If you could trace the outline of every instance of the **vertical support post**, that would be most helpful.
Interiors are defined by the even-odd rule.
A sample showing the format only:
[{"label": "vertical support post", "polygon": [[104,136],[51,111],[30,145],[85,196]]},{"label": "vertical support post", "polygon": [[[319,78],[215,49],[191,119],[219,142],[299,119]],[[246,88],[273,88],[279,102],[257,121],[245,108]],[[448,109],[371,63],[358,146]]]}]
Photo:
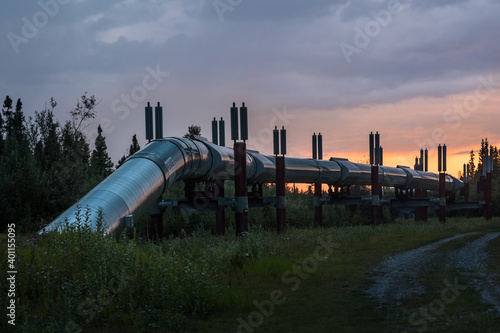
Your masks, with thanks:
[{"label": "vertical support post", "polygon": [[163,214],[159,207],[159,205],[161,201],[161,196],[150,208],[149,212],[150,214],[150,231],[149,236],[150,240],[159,240],[162,238],[163,232]]},{"label": "vertical support post", "polygon": [[447,148],[445,143],[442,148],[442,169],[446,174],[447,168]]},{"label": "vertical support post", "polygon": [[492,216],[492,182],[493,160],[493,152],[494,154],[492,147],[490,147],[490,153],[488,157],[488,153],[486,156],[487,170],[485,182],[485,195],[486,207],[485,214],[486,220],[491,220]]},{"label": "vertical support post", "polygon": [[[422,207],[422,220],[425,221],[428,219],[428,207]],[[421,190],[421,197],[423,198],[427,198],[427,190]]]},{"label": "vertical support post", "polygon": [[375,164],[380,165],[380,135],[377,130],[375,137],[375,153],[374,151],[375,157]]},{"label": "vertical support post", "polygon": [[445,178],[446,176],[444,172],[440,172],[439,175],[439,196],[440,200],[439,207],[439,220],[442,224],[446,222],[446,199],[445,182]]},{"label": "vertical support post", "polygon": [[241,125],[240,132],[240,139],[244,141],[248,140],[248,112],[244,102],[243,102],[241,107],[240,108],[240,127]]},{"label": "vertical support post", "polygon": [[322,191],[322,184],[320,183],[315,183],[314,186],[314,197],[315,217],[315,226],[320,227],[324,226],[323,225],[322,220],[322,207],[321,203]]},{"label": "vertical support post", "polygon": [[[464,184],[465,200],[467,203],[470,199],[470,186],[469,182],[467,182]],[[468,220],[470,216],[470,211],[468,207],[465,211],[465,215]]]},{"label": "vertical support post", "polygon": [[374,135],[372,131],[369,135],[369,153],[370,165],[371,165],[375,164],[374,155]]},{"label": "vertical support post", "polygon": [[[283,234],[286,230],[286,194],[285,171],[285,159],[284,155],[286,154],[286,131],[283,125],[282,130],[278,130],[276,126],[273,132],[273,142],[275,158],[276,176],[276,208],[277,234]],[[277,156],[280,154],[280,146],[281,148],[281,156]]]},{"label": "vertical support post", "polygon": [[[415,222],[419,222],[422,220],[421,217],[421,207],[415,207],[414,210],[414,216]],[[420,157],[420,159],[417,157],[415,157],[414,171],[415,170],[419,172],[422,161],[422,157]],[[414,189],[414,194],[415,198],[420,198],[420,189]],[[422,149],[421,152],[422,154]]]},{"label": "vertical support post", "polygon": [[315,160],[317,159],[317,137],[315,133],[313,133],[312,140],[312,159]]},{"label": "vertical support post", "polygon": [[285,173],[285,158],[282,154],[281,156],[276,156],[276,186],[277,204],[276,208],[277,218],[277,233],[281,234],[285,233],[286,229],[286,202]]},{"label": "vertical support post", "polygon": [[218,145],[218,124],[216,119],[214,116],[214,119],[212,121],[212,143],[215,143],[213,144]]},{"label": "vertical support post", "polygon": [[236,214],[235,212],[236,224],[236,236],[241,237],[243,233],[248,231],[248,196],[246,162],[246,142],[234,142],[234,166],[235,188]]},{"label": "vertical support post", "polygon": [[155,128],[156,126],[155,135],[155,139],[159,139],[163,138],[163,109],[160,105],[160,103],[159,101],[157,107],[155,107]]},{"label": "vertical support post", "polygon": [[481,192],[485,193],[484,192],[485,176],[481,175],[477,184],[477,194],[481,193]]},{"label": "vertical support post", "polygon": [[438,161],[439,183],[439,200],[440,198],[439,207],[439,220],[442,224],[446,222],[446,190],[445,186],[446,182],[446,145],[441,146],[439,143],[438,150]]},{"label": "vertical support post", "polygon": [[[216,214],[216,234],[219,235],[224,235],[225,231],[225,206],[219,201],[219,204],[217,205]],[[224,185],[224,180],[220,179],[216,179],[215,182],[215,196],[220,199],[219,200],[223,200],[224,196],[225,196]]]},{"label": "vertical support post", "polygon": [[484,188],[484,197],[485,203],[484,216],[486,220],[490,220],[491,219],[490,214],[491,203],[490,194],[490,186],[491,174],[492,173],[488,172],[486,174]]},{"label": "vertical support post", "polygon": [[281,153],[282,155],[286,155],[287,154],[286,135],[286,130],[283,125],[282,128],[280,132],[280,140]]},{"label": "vertical support post", "polygon": [[425,152],[425,157],[424,170],[422,171],[428,172],[428,150],[426,147]]},{"label": "vertical support post", "polygon": [[[414,169],[419,171],[423,171],[424,167],[424,151],[421,147],[420,152],[420,158],[416,157],[415,160],[415,165]],[[420,207],[415,207],[414,211],[415,213],[415,220],[416,222],[420,222],[424,220],[424,211],[425,207],[422,207],[418,206]],[[415,198],[423,198],[423,190],[419,189],[415,189]]]},{"label": "vertical support post", "polygon": [[[424,160],[423,162],[421,171],[427,172],[428,170],[428,149],[426,148],[424,152]],[[428,218],[428,207],[422,207],[421,215],[422,221],[426,221]],[[427,197],[427,190],[421,190],[420,194],[422,199]]]},{"label": "vertical support post", "polygon": [[419,170],[422,171],[424,170],[424,152],[422,148],[420,150]]},{"label": "vertical support post", "polygon": [[[464,174],[463,178],[464,184],[464,198],[465,202],[468,202],[470,197],[469,175],[469,165],[464,164],[464,170],[463,174]],[[467,208],[465,211],[465,215],[467,219],[470,217],[470,210]]]},{"label": "vertical support post", "polygon": [[323,159],[323,146],[322,135],[320,132],[318,135],[318,159],[321,160]]},{"label": "vertical support post", "polygon": [[442,147],[439,143],[438,148],[438,172],[441,173],[442,169]]},{"label": "vertical support post", "polygon": [[273,154],[277,156],[278,154],[279,156],[279,131],[277,128],[277,126],[275,126],[275,128],[273,131]]},{"label": "vertical support post", "polygon": [[[429,171],[429,151],[426,147],[425,149],[424,154],[424,162],[422,166],[422,171],[426,171],[425,172]],[[422,221],[427,221],[429,210],[429,208],[427,207],[422,207]],[[427,198],[427,190],[421,190],[420,194],[422,198]]]},{"label": "vertical support post", "polygon": [[492,172],[493,172],[494,161],[493,158],[494,154],[494,150],[492,146],[490,146],[490,162],[489,171]]},{"label": "vertical support post", "polygon": [[[316,227],[322,227],[323,223],[322,222],[322,207],[321,203],[322,191],[322,183],[314,183],[314,204],[315,212],[314,223]],[[312,155],[314,160],[318,159],[318,137],[314,132],[313,137],[313,142],[312,149],[313,147]],[[321,152],[321,158],[322,156],[322,150]],[[322,149],[322,142],[321,147]]]},{"label": "vertical support post", "polygon": [[223,147],[225,146],[225,122],[222,117],[221,118],[219,121],[219,145]]},{"label": "vertical support post", "polygon": [[372,225],[378,225],[380,222],[381,214],[380,197],[379,174],[379,165],[371,165],[371,186],[372,212],[371,217],[372,221]]},{"label": "vertical support post", "polygon": [[446,222],[446,190],[445,186],[446,182],[446,147],[445,143],[442,147],[439,143],[438,150],[438,160],[439,182],[439,196],[440,200],[439,207],[439,220],[442,224]]},{"label": "vertical support post", "polygon": [[233,105],[230,109],[231,132],[231,140],[235,141],[239,139],[238,124],[238,108],[236,107],[234,102],[233,101]]},{"label": "vertical support post", "polygon": [[153,133],[153,108],[151,107],[149,102],[148,102],[146,107],[145,108],[145,133],[146,139],[149,143],[154,138]]}]

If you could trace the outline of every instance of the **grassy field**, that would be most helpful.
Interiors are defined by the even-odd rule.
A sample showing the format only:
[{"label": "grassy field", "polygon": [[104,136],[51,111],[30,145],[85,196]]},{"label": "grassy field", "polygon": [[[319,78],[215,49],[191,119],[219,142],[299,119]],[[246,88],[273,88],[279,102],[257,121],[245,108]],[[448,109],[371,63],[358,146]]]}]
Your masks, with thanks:
[{"label": "grassy field", "polygon": [[[266,308],[254,304],[240,312],[235,309],[190,323],[187,331],[198,332],[234,332],[239,330],[243,332],[385,332],[419,331],[423,325],[411,325],[410,320],[411,313],[395,310],[390,313],[365,295],[364,291],[368,285],[370,273],[383,258],[389,255],[423,245],[457,233],[480,230],[499,230],[499,219],[489,223],[476,220],[472,222],[452,221],[443,226],[434,222],[418,225],[413,223],[388,225],[373,228],[369,227],[361,227],[345,229],[329,229],[317,234],[326,237],[331,234],[340,245],[327,260],[318,264],[317,270],[308,278],[302,281],[300,288],[293,292],[280,276],[273,278],[268,277],[264,278],[248,269],[245,277],[244,288],[250,292],[258,304],[270,299],[272,290],[282,290],[286,296],[286,301],[275,306],[270,316],[255,315],[256,311],[267,315]],[[500,325],[500,319],[492,314],[488,316],[483,315],[487,307],[479,301],[479,293],[470,288],[455,302],[446,308],[446,314],[439,320],[429,321],[424,330],[431,332],[497,332]],[[443,265],[422,278],[428,294],[404,302],[407,307],[418,309],[429,304],[444,287],[443,280],[447,278],[451,280],[457,276],[456,272],[448,272]],[[493,258],[489,269],[499,274],[498,257],[500,246],[498,239],[488,246]],[[303,250],[298,258],[312,255],[314,249],[310,247]],[[238,318],[244,319],[246,323],[261,324],[257,327],[242,325]],[[449,317],[455,318],[452,325],[442,326]],[[467,284],[468,278],[459,275],[459,280]],[[464,243],[465,239],[454,244]]]},{"label": "grassy field", "polygon": [[[500,218],[489,222],[481,220],[449,219],[445,225],[432,221],[421,223],[400,221],[390,225],[319,229],[289,229],[283,237],[269,231],[251,230],[243,241],[235,239],[233,230],[229,230],[226,237],[213,237],[202,231],[183,239],[172,239],[157,245],[123,237],[118,241],[97,236],[82,229],[32,240],[28,237],[18,240],[18,298],[17,328],[34,329],[50,332],[84,332],[88,331],[113,332],[359,332],[415,332],[423,326],[412,325],[409,311],[383,308],[365,294],[372,270],[387,256],[427,244],[455,234],[472,231],[500,231]],[[427,322],[425,330],[429,332],[496,332],[500,321],[480,300],[478,291],[468,287],[456,301],[448,305],[440,318]],[[420,276],[428,292],[420,297],[404,300],[405,308],[416,309],[428,305],[443,288],[443,280],[456,278],[467,286],[471,278],[439,266]],[[487,269],[499,275],[500,237],[489,243],[488,250],[492,259]],[[453,249],[476,237],[466,237],[445,245],[443,251]],[[0,244],[5,257],[6,243],[3,237]],[[2,261],[2,272],[7,272],[6,263]],[[2,285],[2,295],[6,295],[6,289]],[[2,322],[4,332],[9,328]]]}]

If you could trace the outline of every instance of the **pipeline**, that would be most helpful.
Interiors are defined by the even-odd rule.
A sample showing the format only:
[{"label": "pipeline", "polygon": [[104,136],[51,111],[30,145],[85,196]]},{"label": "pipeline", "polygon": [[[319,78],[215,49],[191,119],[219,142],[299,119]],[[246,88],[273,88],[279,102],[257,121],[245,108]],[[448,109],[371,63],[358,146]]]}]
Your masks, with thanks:
[{"label": "pipeline", "polygon": [[[125,216],[138,216],[152,206],[165,191],[177,181],[184,180],[204,181],[210,179],[221,179],[230,180],[234,179],[234,154],[232,149],[215,145],[203,138],[169,138],[154,140],[141,150],[127,159],[125,163],[77,202],[44,228],[41,232],[57,230],[67,225],[73,225],[83,221],[93,230],[97,230],[97,221],[102,220],[102,230],[107,234],[123,229]],[[334,186],[363,185],[371,185],[371,168],[369,164],[354,163],[342,158],[332,158],[328,160],[301,159],[286,157],[285,162],[286,169],[285,173],[286,183],[322,183]],[[401,166],[395,167],[379,166],[379,185],[409,189],[438,190],[439,174],[414,170]],[[255,151],[247,150],[247,175],[248,183],[275,183],[275,156],[262,155]],[[463,188],[463,182],[454,177],[446,175],[446,191],[455,191]]]}]

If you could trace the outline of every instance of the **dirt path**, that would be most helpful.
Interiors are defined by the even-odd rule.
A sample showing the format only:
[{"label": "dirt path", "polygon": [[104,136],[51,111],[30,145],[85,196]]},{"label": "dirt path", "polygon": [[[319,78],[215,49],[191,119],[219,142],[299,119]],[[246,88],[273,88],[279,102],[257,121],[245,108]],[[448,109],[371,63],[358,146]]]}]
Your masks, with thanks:
[{"label": "dirt path", "polygon": [[450,241],[478,233],[469,233],[459,234],[422,247],[391,256],[382,262],[373,273],[373,284],[366,292],[383,306],[389,304],[396,306],[401,304],[400,300],[425,293],[424,289],[418,281],[420,271],[432,265],[446,265],[456,269],[465,274],[470,275],[473,279],[473,287],[481,293],[482,298],[485,303],[493,305],[500,315],[500,288],[495,281],[496,277],[486,271],[488,256],[486,249],[488,242],[500,236],[500,232],[488,234],[466,244],[460,249],[444,253],[437,251],[438,247]]}]

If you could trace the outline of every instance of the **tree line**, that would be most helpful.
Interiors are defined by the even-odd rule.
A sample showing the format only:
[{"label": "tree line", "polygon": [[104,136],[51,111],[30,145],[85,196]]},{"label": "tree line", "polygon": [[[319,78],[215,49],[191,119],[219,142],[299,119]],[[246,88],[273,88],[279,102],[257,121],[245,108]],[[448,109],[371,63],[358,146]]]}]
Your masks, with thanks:
[{"label": "tree line", "polygon": [[[125,162],[127,158],[141,149],[134,133],[127,153],[114,166],[107,151],[106,140],[99,125],[92,150],[84,131],[96,116],[97,101],[94,95],[88,96],[86,92],[79,99],[74,109],[70,111],[71,119],[61,124],[53,115],[58,103],[52,98],[42,111],[35,111],[34,116],[26,118],[23,112],[23,105],[20,97],[15,104],[9,96],[5,98],[0,116],[0,232],[4,232],[8,223],[15,222],[20,232],[27,233],[39,230],[68,208]],[[472,150],[468,164],[471,176],[471,200],[481,200],[482,193],[474,190],[478,185],[487,153],[491,146],[487,139],[483,139],[477,154]],[[500,160],[498,147],[493,146],[493,184],[494,215],[500,215]],[[199,126],[191,125],[185,137],[200,135],[202,130]]]},{"label": "tree line", "polygon": [[[486,156],[490,156],[491,150],[492,150],[493,163],[492,176],[493,187],[492,191],[493,211],[493,215],[500,216],[500,152],[498,147],[494,146],[489,143],[487,138],[482,139],[480,147],[477,151],[477,156],[473,149],[470,153],[470,158],[467,164],[468,164],[470,172],[470,189],[471,193],[470,198],[472,200],[480,200],[484,199],[484,194],[483,192],[484,186],[481,182]],[[461,179],[464,180],[464,175],[461,175]]]},{"label": "tree line", "polygon": [[[7,95],[4,101],[0,116],[0,232],[4,232],[7,223],[16,222],[19,231],[25,233],[37,231],[56,217],[113,172],[114,166],[107,151],[106,141],[99,126],[92,151],[84,130],[96,116],[97,101],[94,95],[88,96],[86,92],[79,99],[75,108],[70,111],[71,119],[61,124],[53,115],[58,103],[52,98],[42,111],[35,111],[34,117],[25,117],[20,97],[16,103]],[[135,133],[127,155],[123,156],[115,167],[119,167],[131,155],[140,149]]]}]

